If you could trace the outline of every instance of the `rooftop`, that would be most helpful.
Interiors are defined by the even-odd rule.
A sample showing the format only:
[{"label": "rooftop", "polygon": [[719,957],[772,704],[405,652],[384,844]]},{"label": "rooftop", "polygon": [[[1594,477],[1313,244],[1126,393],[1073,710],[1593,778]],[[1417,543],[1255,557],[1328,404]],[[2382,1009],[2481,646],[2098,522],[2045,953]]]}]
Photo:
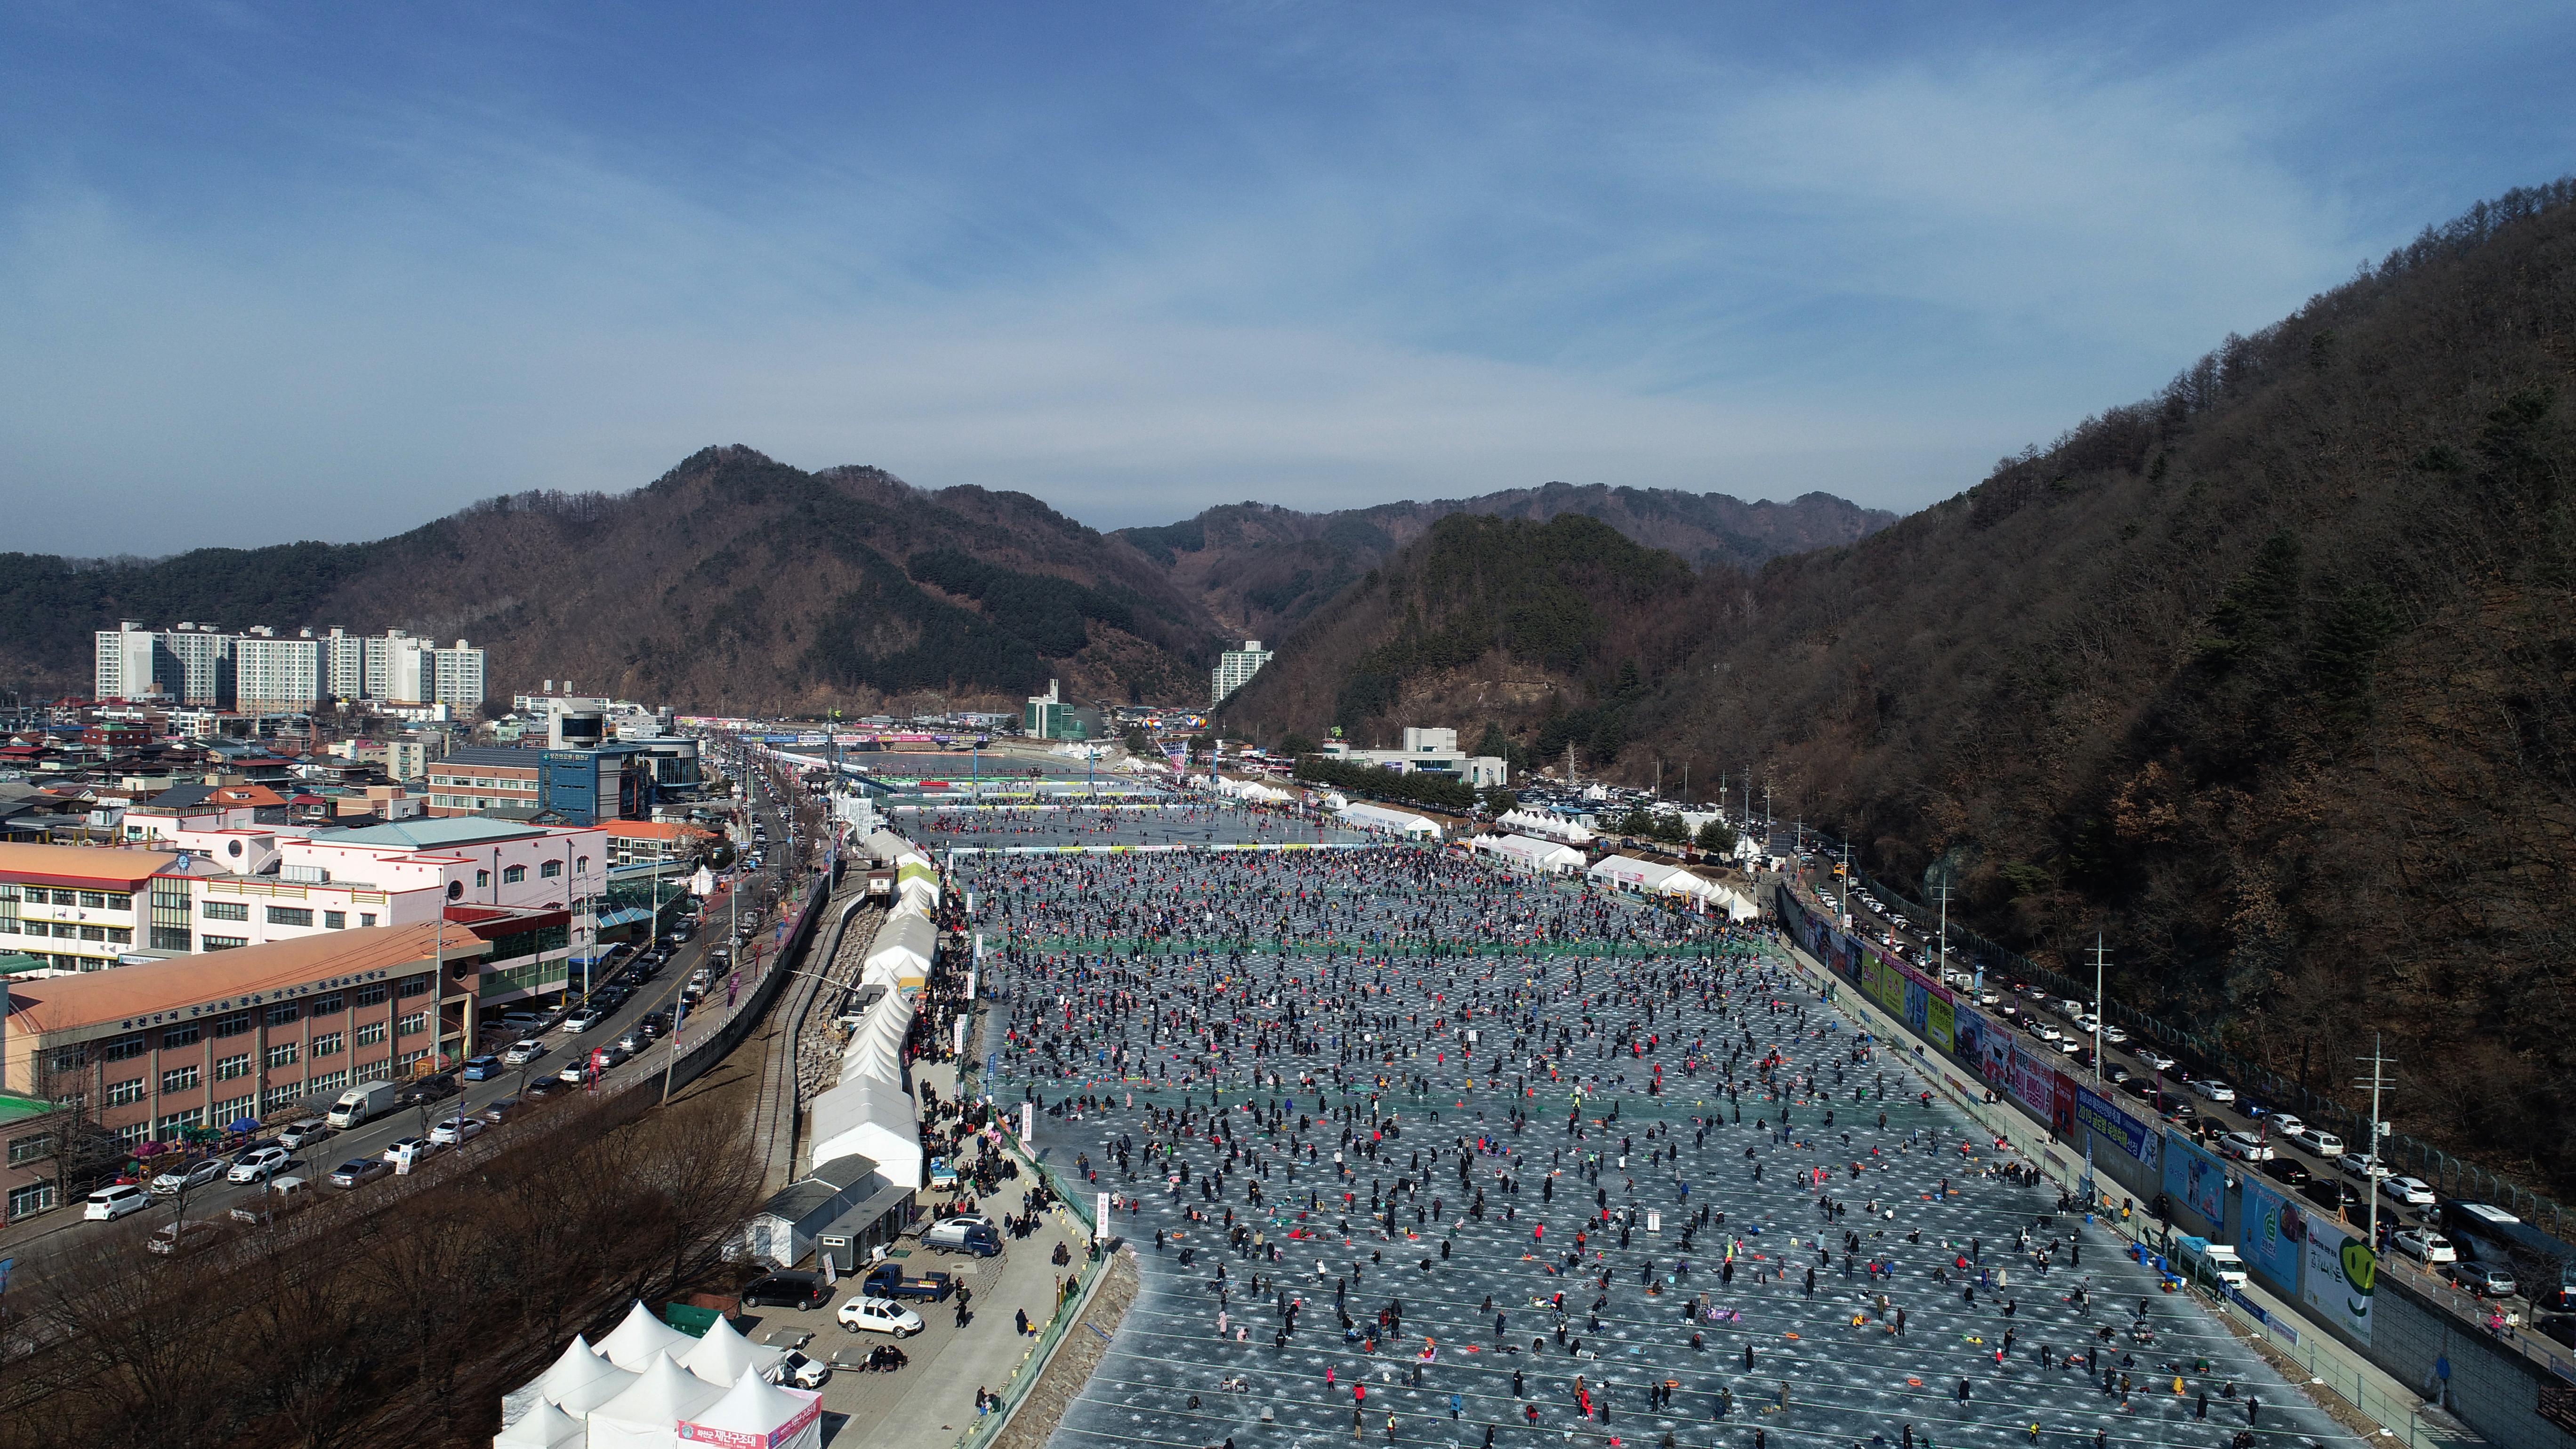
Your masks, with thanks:
[{"label": "rooftop", "polygon": [[433,763],[449,767],[461,765],[490,768],[495,767],[518,768],[533,770],[541,766],[544,750],[501,747],[467,747],[452,750]]},{"label": "rooftop", "polygon": [[406,925],[358,929],[13,984],[6,989],[13,1030],[69,1031],[276,989],[309,984],[322,978],[407,968],[438,958],[442,930],[445,950],[460,956],[480,955],[485,945],[464,927],[425,922]]},{"label": "rooftop", "polygon": [[467,816],[405,820],[351,829],[318,829],[308,838],[315,846],[386,846],[413,850],[434,849],[488,842],[542,836],[550,832],[542,827],[480,817]]},{"label": "rooftop", "polygon": [[17,844],[0,844],[0,877],[49,884],[112,883],[130,891],[178,859],[174,853],[123,848]]}]

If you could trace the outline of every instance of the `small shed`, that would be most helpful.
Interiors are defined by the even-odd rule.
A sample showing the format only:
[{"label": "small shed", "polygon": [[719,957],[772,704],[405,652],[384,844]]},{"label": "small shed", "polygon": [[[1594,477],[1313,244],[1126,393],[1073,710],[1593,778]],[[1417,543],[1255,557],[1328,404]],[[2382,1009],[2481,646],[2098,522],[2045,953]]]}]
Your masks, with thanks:
[{"label": "small shed", "polygon": [[879,1180],[875,1161],[861,1155],[846,1155],[821,1163],[808,1177],[779,1191],[752,1217],[744,1232],[748,1254],[779,1267],[792,1267],[813,1251],[815,1236],[843,1216],[866,1196],[871,1179]]}]

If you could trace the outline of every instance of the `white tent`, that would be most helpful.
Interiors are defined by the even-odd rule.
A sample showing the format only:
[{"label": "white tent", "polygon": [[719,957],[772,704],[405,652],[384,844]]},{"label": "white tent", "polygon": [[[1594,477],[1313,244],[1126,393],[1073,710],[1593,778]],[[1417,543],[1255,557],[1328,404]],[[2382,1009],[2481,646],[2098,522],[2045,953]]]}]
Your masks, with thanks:
[{"label": "white tent", "polygon": [[1414,837],[1438,838],[1443,832],[1436,822],[1417,814],[1364,803],[1354,803],[1342,807],[1340,814],[1345,822],[1357,828]]},{"label": "white tent", "polygon": [[680,1435],[689,1442],[778,1449],[816,1449],[820,1444],[819,1394],[773,1385],[757,1374],[745,1374],[721,1399],[684,1423]]},{"label": "white tent", "polygon": [[698,1341],[671,1327],[653,1314],[638,1300],[618,1327],[602,1340],[596,1351],[617,1367],[632,1372],[641,1372],[649,1368],[659,1354],[685,1355]]},{"label": "white tent", "polygon": [[558,1358],[538,1380],[536,1384],[545,1400],[559,1402],[584,1385],[620,1372],[580,1335],[576,1335]]},{"label": "white tent", "polygon": [[937,931],[930,919],[918,910],[900,908],[888,914],[863,961],[862,981],[872,984],[919,986],[926,980],[936,951]]},{"label": "white tent", "polygon": [[1623,887],[1643,892],[1663,891],[1673,876],[1688,874],[1674,867],[1631,857],[1612,855],[1597,862],[1586,871],[1587,880],[1607,886]]},{"label": "white tent", "polygon": [[719,1315],[693,1349],[679,1360],[691,1374],[720,1389],[732,1386],[747,1374],[766,1375],[785,1357],[786,1349],[753,1345],[723,1317]]},{"label": "white tent", "polygon": [[504,1429],[493,1441],[494,1449],[563,1449],[584,1443],[585,1429],[583,1423],[552,1402],[540,1401],[535,1408]]},{"label": "white tent", "polygon": [[896,892],[906,902],[918,902],[924,910],[935,909],[940,901],[941,891],[936,872],[925,862],[915,858],[899,863],[896,868]]},{"label": "white tent", "polygon": [[903,1080],[902,1048],[915,1014],[913,1001],[897,994],[880,999],[861,1019],[843,1054],[842,1078],[870,1077],[900,1086]]},{"label": "white tent", "polygon": [[814,1098],[808,1110],[812,1146],[809,1161],[819,1164],[853,1154],[871,1159],[890,1182],[917,1186],[924,1181],[925,1154],[920,1143],[918,1117],[913,1101],[896,1084],[872,1078],[845,1076],[840,1084]]},{"label": "white tent", "polygon": [[556,1404],[568,1413],[580,1417],[623,1393],[640,1379],[638,1374],[607,1364],[603,1359],[602,1366],[606,1371],[602,1376],[583,1382],[560,1393],[541,1392],[543,1398]]},{"label": "white tent", "polygon": [[715,1404],[726,1393],[686,1372],[667,1354],[657,1354],[633,1386],[588,1415],[587,1449],[677,1449],[677,1425]]},{"label": "white tent", "polygon": [[1571,846],[1520,835],[1479,836],[1470,841],[1471,850],[1494,857],[1511,868],[1550,874],[1569,872],[1583,867],[1583,852]]}]

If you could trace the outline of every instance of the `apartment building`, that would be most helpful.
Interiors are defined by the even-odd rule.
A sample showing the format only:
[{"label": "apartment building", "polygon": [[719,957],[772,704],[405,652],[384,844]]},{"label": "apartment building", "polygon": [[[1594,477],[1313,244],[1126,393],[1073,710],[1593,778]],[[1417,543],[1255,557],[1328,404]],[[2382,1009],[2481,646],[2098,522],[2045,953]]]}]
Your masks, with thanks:
[{"label": "apartment building", "polygon": [[93,692],[101,700],[156,698],[183,705],[267,713],[307,712],[329,698],[355,698],[414,708],[442,705],[465,710],[481,706],[485,682],[485,652],[460,639],[448,648],[394,629],[377,636],[352,636],[336,626],[318,636],[308,627],[288,637],[265,625],[230,634],[213,624],[183,621],[167,631],[152,631],[131,619],[95,634]]},{"label": "apartment building", "polygon": [[1264,649],[1260,640],[1245,640],[1242,649],[1222,651],[1217,664],[1212,671],[1211,709],[1252,679],[1273,657],[1274,651]]},{"label": "apartment building", "polygon": [[428,810],[434,816],[464,815],[499,807],[540,808],[544,752],[512,748],[470,747],[452,751],[427,765]]},{"label": "apartment building", "polygon": [[121,954],[134,950],[152,878],[180,860],[176,854],[157,850],[0,843],[0,952],[19,952],[60,970],[90,972],[114,965]]}]

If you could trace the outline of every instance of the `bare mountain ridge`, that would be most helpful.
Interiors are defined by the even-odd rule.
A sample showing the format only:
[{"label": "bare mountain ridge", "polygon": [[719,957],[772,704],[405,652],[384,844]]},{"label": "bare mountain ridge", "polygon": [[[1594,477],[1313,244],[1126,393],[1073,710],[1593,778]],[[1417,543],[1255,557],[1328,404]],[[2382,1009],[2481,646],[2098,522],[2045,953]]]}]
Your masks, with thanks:
[{"label": "bare mountain ridge", "polygon": [[1424,536],[1439,519],[1461,513],[1544,522],[1569,513],[1593,518],[1638,542],[1674,552],[1695,568],[1755,568],[1772,556],[1849,543],[1896,522],[1897,515],[1815,491],[1785,503],[1744,501],[1725,494],[1554,482],[1467,498],[1385,504],[1362,509],[1309,513],[1256,502],[1221,506],[1174,525],[1123,529],[1114,534],[1154,560],[1231,631],[1253,637],[1278,638],[1401,548]]}]

